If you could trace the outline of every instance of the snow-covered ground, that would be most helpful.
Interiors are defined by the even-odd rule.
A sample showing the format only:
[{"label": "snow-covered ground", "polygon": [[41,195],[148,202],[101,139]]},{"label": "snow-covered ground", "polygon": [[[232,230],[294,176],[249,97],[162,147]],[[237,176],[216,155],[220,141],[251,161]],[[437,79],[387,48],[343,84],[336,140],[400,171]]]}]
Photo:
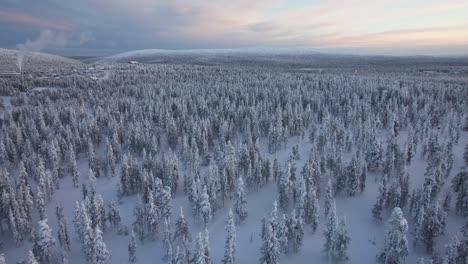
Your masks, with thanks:
[{"label": "snow-covered ground", "polygon": [[[351,241],[348,252],[350,264],[365,264],[376,263],[375,256],[382,249],[386,230],[386,222],[391,212],[384,210],[383,223],[374,223],[371,212],[376,199],[383,172],[377,171],[368,174],[365,192],[352,197],[341,195],[336,196],[338,218],[345,217]],[[248,217],[246,221],[237,226],[237,263],[247,264],[260,262],[260,249],[262,242],[260,236],[261,219],[270,213],[273,202],[278,199],[277,185],[273,180],[257,191],[247,192],[247,205]],[[84,257],[78,236],[73,227],[74,211],[74,203],[82,200],[81,188],[74,188],[71,175],[67,172],[60,181],[60,186],[47,206],[49,226],[53,229],[55,237],[58,224],[55,215],[55,206],[58,201],[64,206],[64,212],[67,220],[71,244],[71,251],[67,252],[69,263],[74,264],[85,263]],[[315,233],[306,225],[302,248],[299,253],[281,256],[280,262],[296,264],[307,263],[328,263],[328,259],[323,252],[325,220],[323,212],[324,188],[327,177],[333,177],[328,171],[322,181],[320,203],[321,208],[319,226]],[[272,155],[268,150],[268,138],[262,137],[260,141],[261,153],[272,162],[276,157],[279,161],[281,166],[285,170],[293,146],[299,145],[300,160],[295,161],[298,173],[309,158],[313,145],[307,137],[290,137],[286,145]],[[210,244],[213,263],[221,263],[223,256],[226,237],[225,225],[229,209],[233,207],[233,200],[229,200],[225,206],[218,211],[206,228],[210,236]],[[172,201],[172,221],[177,219],[179,208],[183,208],[184,213],[190,225],[190,229],[193,237],[205,228],[193,219],[191,205],[182,191],[183,174],[189,173],[184,163],[180,160],[178,168],[180,178],[178,194]],[[110,263],[129,263],[127,249],[130,237],[125,235],[118,235],[116,230],[109,229],[104,231],[103,239],[111,255]],[[131,82],[133,68],[129,66],[119,71],[107,71],[101,76],[99,84],[84,84],[92,86],[95,95],[106,89],[113,91],[123,87],[131,92],[132,84],[127,84],[117,87],[112,82]],[[11,233],[7,231],[1,234],[1,241],[0,253],[4,253],[8,263],[15,263],[26,256],[32,247],[32,241],[26,241],[19,247],[15,246]],[[137,263],[165,263],[162,259],[164,252],[162,241],[147,241],[143,242],[137,241]],[[437,244],[435,251],[443,255],[445,246],[467,221],[464,217],[454,214],[455,195],[453,197],[445,234],[436,238]],[[408,168],[411,189],[419,188],[423,183],[428,160],[421,156],[422,147],[418,146],[414,159]],[[97,192],[107,202],[117,199],[120,168],[121,164],[117,164],[115,177],[98,177],[96,187]],[[450,180],[464,165],[463,152],[468,143],[468,132],[461,132],[460,141],[453,147],[454,159],[453,168],[441,193],[452,192],[450,188]],[[81,96],[82,102],[90,100],[88,112],[76,108],[76,116],[96,115],[107,106],[93,103],[96,98],[87,98],[87,86],[83,85],[79,89],[75,86],[62,92],[74,96]],[[123,223],[130,228],[135,220],[133,211],[140,195],[124,196],[118,206]],[[408,235],[410,255],[405,263],[415,263],[421,257],[429,258],[421,246],[414,246],[411,225]],[[87,184],[89,168],[88,160],[85,153],[80,153],[78,160],[78,166],[81,177],[81,183]],[[139,76],[145,78],[149,76],[171,82],[171,74],[179,76],[184,75],[180,68],[159,70],[160,75],[150,74]],[[158,50],[145,50],[115,55],[111,59],[129,58],[167,52]],[[398,141],[401,149],[407,141],[408,129],[403,128],[399,135]],[[96,157],[103,158],[106,154],[105,144],[102,143],[96,147]],[[62,91],[55,87],[37,87],[32,90],[40,94],[44,91]],[[66,107],[49,98],[44,104],[52,108]],[[11,98],[3,97],[6,110],[10,112],[16,108],[9,103]],[[379,129],[380,141],[385,142],[387,130]],[[169,153],[167,142],[162,142],[161,153]],[[344,160],[347,164],[352,158],[352,153],[344,153]],[[304,85],[317,80],[304,75]],[[195,79],[203,75],[197,67],[194,71]],[[403,211],[408,220],[412,223],[407,207]],[[169,95],[170,89],[184,82],[170,84],[167,89]],[[266,81],[271,75],[262,73],[258,74]],[[38,220],[38,212],[34,210],[33,219]],[[126,102],[120,101],[122,109],[127,108]],[[138,66],[137,70],[155,69]],[[206,172],[206,166],[202,166],[202,177]],[[59,245],[53,251],[59,256]],[[154,83],[142,83],[150,88]],[[34,95],[24,94],[26,98]],[[307,130],[304,134],[308,135],[311,131]],[[324,156],[329,153],[317,153]],[[183,88],[192,89],[191,85]],[[439,134],[443,139],[446,134]],[[210,151],[214,157],[216,152]],[[121,77],[125,73],[126,79]]]}]

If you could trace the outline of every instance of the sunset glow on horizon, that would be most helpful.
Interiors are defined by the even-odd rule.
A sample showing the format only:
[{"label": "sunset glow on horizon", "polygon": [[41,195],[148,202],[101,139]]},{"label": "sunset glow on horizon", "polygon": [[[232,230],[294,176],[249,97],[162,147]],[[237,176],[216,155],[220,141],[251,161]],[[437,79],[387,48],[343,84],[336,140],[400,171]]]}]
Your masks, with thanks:
[{"label": "sunset glow on horizon", "polygon": [[0,39],[0,47],[14,48],[17,42],[35,38],[39,31],[47,29],[65,33],[71,36],[78,35],[84,32],[92,36],[89,42],[79,47],[73,47],[77,51],[119,51],[154,48],[173,49],[267,47],[308,48],[357,53],[403,55],[421,54],[426,55],[439,55],[468,54],[468,0],[431,0],[425,1],[381,0],[377,1],[361,0],[340,1],[336,0],[260,0],[256,1],[240,0],[236,1],[224,0],[203,1],[199,0],[173,0],[169,1],[157,0],[91,0],[75,1],[41,0],[31,1],[3,0],[0,4],[0,26],[2,33],[13,37]]}]

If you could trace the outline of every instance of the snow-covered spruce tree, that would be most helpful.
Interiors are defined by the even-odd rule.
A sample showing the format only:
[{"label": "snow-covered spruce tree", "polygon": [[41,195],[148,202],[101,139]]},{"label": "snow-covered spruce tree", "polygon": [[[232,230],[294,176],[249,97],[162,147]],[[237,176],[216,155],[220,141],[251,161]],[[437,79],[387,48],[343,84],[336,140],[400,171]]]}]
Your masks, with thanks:
[{"label": "snow-covered spruce tree", "polygon": [[[4,254],[2,254],[4,253],[0,254],[0,264],[6,264],[6,260]],[[31,254],[33,254],[31,250],[30,253]]]},{"label": "snow-covered spruce tree", "polygon": [[55,239],[52,234],[52,230],[47,223],[47,219],[43,219],[38,222],[38,226],[37,233],[33,246],[33,252],[36,257],[40,263],[50,263],[52,255],[52,249],[55,244]]},{"label": "snow-covered spruce tree", "polygon": [[466,146],[464,151],[463,158],[467,166],[468,164],[468,143],[467,146]]},{"label": "snow-covered spruce tree", "polygon": [[58,225],[58,237],[59,243],[64,250],[69,251],[70,249],[70,238],[69,238],[67,222],[63,212],[63,207],[59,202],[56,207],[56,213]]},{"label": "snow-covered spruce tree", "polygon": [[329,259],[333,259],[334,257],[334,245],[336,244],[337,234],[338,225],[336,213],[336,208],[335,201],[336,200],[332,199],[330,204],[330,208],[329,211],[327,215],[326,226],[323,234],[325,238],[325,242],[323,251],[326,253]]},{"label": "snow-covered spruce tree", "polygon": [[209,237],[209,232],[206,228],[203,233],[203,240],[204,250],[207,261],[207,263],[212,264],[211,255],[211,251]]},{"label": "snow-covered spruce tree", "polygon": [[198,220],[199,219],[200,209],[201,199],[201,195],[202,189],[200,181],[197,177],[196,179],[192,179],[191,187],[189,191],[188,198],[191,204],[192,208],[192,214],[194,218],[194,219]]},{"label": "snow-covered spruce tree", "polygon": [[165,186],[159,196],[160,203],[161,205],[160,209],[161,213],[161,217],[165,219],[171,218],[172,214],[172,209],[171,202],[172,198],[171,194],[171,190],[169,186]]},{"label": "snow-covered spruce tree", "polygon": [[332,205],[332,203],[334,199],[333,190],[330,178],[328,181],[328,183],[326,189],[325,199],[324,206],[324,213],[325,217],[328,217],[328,214]]},{"label": "snow-covered spruce tree", "polygon": [[190,263],[195,264],[212,264],[211,259],[209,255],[208,256],[206,250],[207,246],[205,244],[204,234],[201,232],[199,232],[196,237],[195,241],[194,252],[193,258],[192,258]]},{"label": "snow-covered spruce tree", "polygon": [[399,177],[400,193],[400,208],[405,208],[408,202],[408,200],[410,196],[410,176],[408,170],[406,166],[403,166],[403,168],[401,172]]},{"label": "snow-covered spruce tree", "polygon": [[[458,250],[460,245],[460,240],[459,242],[458,236],[454,236],[446,247],[445,254],[444,259],[443,257],[444,264],[455,264],[457,263],[457,259],[459,254]],[[462,263],[464,262],[459,262]]]},{"label": "snow-covered spruce tree", "polygon": [[293,188],[293,200],[297,214],[299,215],[303,218],[305,213],[306,201],[307,190],[305,181],[302,175],[303,174],[298,174],[294,183]]},{"label": "snow-covered spruce tree", "polygon": [[163,240],[163,244],[165,252],[165,256],[163,258],[167,263],[171,263],[173,258],[172,253],[173,255],[172,236],[171,226],[171,222],[170,218],[164,218],[164,223]]},{"label": "snow-covered spruce tree", "polygon": [[270,153],[276,153],[276,152],[280,147],[282,142],[283,128],[283,124],[281,110],[279,107],[276,110],[276,118],[274,122],[270,125],[269,132],[269,141],[268,148]]},{"label": "snow-covered spruce tree", "polygon": [[350,196],[354,196],[358,192],[359,186],[359,176],[358,163],[358,159],[354,156],[350,163],[347,167],[346,169],[347,177],[347,194]]},{"label": "snow-covered spruce tree", "polygon": [[278,210],[278,206],[276,201],[274,201],[273,204],[272,209],[270,213],[270,218],[269,222],[272,227],[274,233],[277,234],[278,226],[278,216],[277,214]]},{"label": "snow-covered spruce tree", "polygon": [[443,259],[443,264],[457,264],[466,263],[468,259],[468,224],[466,224],[461,228],[461,232],[452,238],[450,242],[446,247],[445,255]]},{"label": "snow-covered spruce tree", "polygon": [[191,242],[192,239],[188,224],[183,213],[183,211],[181,207],[180,209],[180,213],[178,219],[176,220],[175,227],[174,237],[173,239],[176,244],[183,244]]},{"label": "snow-covered spruce tree", "polygon": [[366,160],[369,171],[374,171],[378,169],[382,165],[383,157],[383,148],[380,141],[378,139],[376,135],[376,133],[373,129],[373,135],[370,142],[368,150],[367,149],[365,160]]},{"label": "snow-covered spruce tree", "polygon": [[452,188],[457,194],[455,206],[455,209],[456,213],[462,216],[468,216],[468,171],[464,170],[460,172],[456,174],[456,175],[452,180]]},{"label": "snow-covered spruce tree", "polygon": [[210,204],[206,186],[203,186],[203,187],[200,199],[200,206],[199,204],[200,212],[199,210],[200,218],[202,220],[205,226],[207,226],[210,221],[211,221],[212,215],[211,205]]},{"label": "snow-covered spruce tree", "polygon": [[235,212],[237,220],[237,223],[241,223],[247,218],[248,214],[246,206],[247,204],[246,196],[243,182],[242,177],[239,177],[237,185],[235,200]]},{"label": "snow-covered spruce tree", "polygon": [[79,188],[80,184],[80,174],[78,168],[77,162],[75,157],[73,155],[72,165],[71,163],[72,177],[73,187],[75,188]]},{"label": "snow-covered spruce tree", "polygon": [[346,219],[343,217],[340,222],[336,233],[336,237],[334,241],[333,250],[333,255],[334,259],[340,262],[345,261],[349,259],[348,254],[348,250],[351,239],[348,233],[346,225]]},{"label": "snow-covered spruce tree", "polygon": [[304,234],[304,228],[303,221],[301,216],[296,214],[295,210],[293,210],[291,214],[291,216],[288,222],[288,241],[292,250],[292,252],[297,253],[300,249],[302,245]]},{"label": "snow-covered spruce tree", "polygon": [[406,237],[406,233],[408,229],[408,223],[404,217],[403,218],[403,213],[399,207],[395,207],[388,222],[388,229],[385,238],[384,246],[381,252],[377,256],[377,261],[381,263],[390,264],[399,264],[404,262],[409,253],[408,248],[408,242]]},{"label": "snow-covered spruce tree", "polygon": [[262,263],[275,264],[279,264],[279,259],[281,254],[278,241],[271,225],[267,224],[266,227],[264,240],[262,241],[261,254],[260,262]]},{"label": "snow-covered spruce tree", "polygon": [[273,177],[276,182],[279,183],[279,180],[282,174],[281,169],[280,163],[279,162],[277,158],[275,158],[273,164]]},{"label": "snow-covered spruce tree", "polygon": [[106,155],[105,159],[107,176],[111,176],[111,177],[115,176],[115,168],[116,160],[113,148],[108,138],[107,137],[105,141],[106,149]]},{"label": "snow-covered spruce tree", "polygon": [[422,232],[421,236],[425,247],[426,252],[430,254],[433,253],[435,242],[435,238],[445,233],[446,221],[447,214],[442,210],[437,201],[427,208],[427,209],[423,223]]},{"label": "snow-covered spruce tree", "polygon": [[288,226],[289,222],[285,214],[283,214],[281,219],[278,224],[278,229],[276,235],[278,243],[278,246],[281,254],[286,254],[289,252],[289,248],[288,235],[289,235]]},{"label": "snow-covered spruce tree", "polygon": [[225,251],[224,256],[222,262],[224,264],[235,264],[236,262],[237,243],[236,240],[236,229],[233,215],[232,210],[229,210],[227,224],[226,222],[227,239],[226,237]]},{"label": "snow-covered spruce tree", "polygon": [[136,241],[135,235],[133,231],[133,229],[130,236],[130,241],[128,247],[129,261],[130,263],[134,263],[137,261],[137,257],[136,248],[137,250]]},{"label": "snow-covered spruce tree", "polygon": [[189,257],[186,253],[186,250],[182,249],[178,246],[176,246],[176,248],[175,255],[173,260],[173,264],[189,264]]},{"label": "snow-covered spruce tree", "polygon": [[317,229],[319,220],[319,208],[320,210],[319,204],[318,197],[317,199],[315,188],[312,187],[308,192],[305,199],[306,200],[304,212],[304,220],[305,224],[310,225],[314,233]]},{"label": "snow-covered spruce tree", "polygon": [[347,190],[348,186],[348,175],[346,172],[344,164],[341,155],[343,154],[339,154],[340,156],[336,158],[336,163],[334,169],[333,167],[333,172],[335,175],[336,180],[334,184],[334,191],[335,195],[339,195],[343,193]]},{"label": "snow-covered spruce tree", "polygon": [[150,192],[148,203],[144,205],[145,209],[143,221],[143,226],[147,225],[142,229],[146,229],[151,239],[155,240],[159,238],[159,221],[160,221],[159,217],[159,212],[155,205],[155,201],[154,192]]},{"label": "snow-covered spruce tree", "polygon": [[367,175],[367,166],[363,166],[361,172],[359,180],[359,190],[361,194],[363,193],[366,187]]},{"label": "snow-covered spruce tree", "polygon": [[[36,257],[33,252],[34,251],[29,251],[28,256],[27,262],[25,263],[30,264],[39,264],[39,263]],[[0,263],[2,263],[1,260]],[[3,262],[4,264],[6,263],[4,262]]]},{"label": "snow-covered spruce tree", "polygon": [[102,238],[102,232],[99,227],[100,226],[96,226],[94,230],[94,239],[93,243],[94,245],[94,249],[93,264],[104,264],[109,262],[110,258],[110,254],[108,250],[107,251],[107,247]]},{"label": "snow-covered spruce tree", "polygon": [[279,195],[279,202],[280,208],[281,208],[286,211],[289,207],[289,205],[291,198],[292,192],[291,187],[292,189],[291,174],[291,163],[288,163],[288,165],[286,171],[280,175],[279,183],[279,187],[278,191]]},{"label": "snow-covered spruce tree", "polygon": [[119,228],[121,225],[121,218],[119,210],[115,202],[113,201],[111,201],[108,205],[107,215],[107,219],[112,227],[115,228]]},{"label": "snow-covered spruce tree", "polygon": [[91,197],[96,193],[96,177],[94,172],[90,167],[88,175],[88,185],[87,187]]},{"label": "snow-covered spruce tree", "polygon": [[42,179],[46,178],[45,177],[45,174],[44,177],[41,177],[38,185],[36,195],[36,207],[39,213],[39,216],[41,220],[46,219],[47,215],[46,206],[47,193],[45,183]]},{"label": "snow-covered spruce tree", "polygon": [[422,241],[423,237],[423,233],[424,223],[426,215],[425,214],[425,210],[424,205],[421,205],[418,210],[414,218],[415,219],[414,224],[414,229],[413,227],[414,233],[414,245],[416,245],[420,243]]},{"label": "snow-covered spruce tree", "polygon": [[225,147],[225,152],[224,156],[225,156],[224,162],[226,171],[227,187],[228,193],[232,194],[234,190],[235,186],[235,181],[237,177],[237,163],[238,165],[237,159],[236,150],[232,144],[231,141],[228,141]]},{"label": "snow-covered spruce tree", "polygon": [[382,220],[382,211],[386,203],[387,195],[387,190],[386,184],[387,180],[387,176],[388,175],[384,174],[382,181],[379,187],[379,193],[377,197],[377,199],[373,207],[372,212],[373,220],[376,222],[381,222]]},{"label": "snow-covered spruce tree", "polygon": [[204,178],[204,182],[207,187],[207,192],[210,199],[210,204],[212,208],[213,214],[214,215],[219,208],[218,201],[217,187],[218,183],[218,179],[219,171],[218,166],[210,164],[208,168],[208,172]]},{"label": "snow-covered spruce tree", "polygon": [[450,211],[452,198],[450,197],[452,197],[450,192],[447,192],[444,199],[443,204],[442,206],[444,211],[448,214]]}]

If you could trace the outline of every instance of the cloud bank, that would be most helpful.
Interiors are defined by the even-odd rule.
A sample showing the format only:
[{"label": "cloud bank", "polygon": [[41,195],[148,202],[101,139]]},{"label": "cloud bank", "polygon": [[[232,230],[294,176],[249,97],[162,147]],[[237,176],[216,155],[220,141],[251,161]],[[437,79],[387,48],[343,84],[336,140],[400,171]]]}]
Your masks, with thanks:
[{"label": "cloud bank", "polygon": [[[345,1],[333,0],[260,0],[256,1],[240,0],[236,1],[224,0],[173,0],[169,1],[157,0],[85,0],[72,2],[55,0],[27,0],[21,1],[5,0],[0,5],[0,28],[13,29],[28,36],[40,29],[50,29],[61,32],[79,34],[83,44],[83,49],[110,50],[127,50],[147,48],[181,49],[194,48],[229,48],[257,46],[313,48],[320,49],[353,50],[372,53],[403,54],[419,50],[428,55],[468,53],[468,23],[465,12],[468,8],[468,1],[462,0],[382,0],[378,1],[362,0],[349,0]],[[7,43],[7,40],[0,40],[0,44]]]}]

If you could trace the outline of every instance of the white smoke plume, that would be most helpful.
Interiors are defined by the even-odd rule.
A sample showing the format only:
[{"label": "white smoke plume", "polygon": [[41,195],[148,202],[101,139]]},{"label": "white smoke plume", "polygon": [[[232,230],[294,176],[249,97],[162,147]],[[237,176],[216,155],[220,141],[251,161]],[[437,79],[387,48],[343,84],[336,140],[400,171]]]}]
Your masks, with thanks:
[{"label": "white smoke plume", "polygon": [[92,37],[90,32],[84,32],[80,33],[78,40],[72,40],[71,35],[60,32],[56,32],[49,30],[42,30],[39,35],[37,39],[33,40],[32,41],[28,39],[25,43],[17,44],[18,53],[17,58],[17,64],[21,73],[24,58],[28,52],[38,52],[46,48],[58,48],[63,47],[74,44],[78,45],[82,45],[91,40]]}]

